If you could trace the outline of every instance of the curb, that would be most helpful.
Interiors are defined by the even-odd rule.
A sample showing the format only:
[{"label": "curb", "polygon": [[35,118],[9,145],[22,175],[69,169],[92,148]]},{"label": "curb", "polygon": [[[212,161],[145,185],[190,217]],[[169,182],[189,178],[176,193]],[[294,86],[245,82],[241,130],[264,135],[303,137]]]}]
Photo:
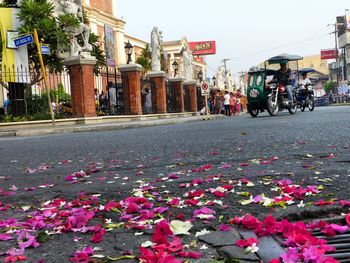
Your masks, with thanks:
[{"label": "curb", "polygon": [[11,137],[15,136],[19,137],[38,136],[58,134],[78,133],[85,132],[111,131],[116,130],[123,130],[128,129],[143,128],[155,126],[159,126],[179,124],[220,119],[225,116],[218,115],[220,116],[214,115],[216,116],[199,116],[195,117],[175,118],[162,119],[137,121],[120,123],[115,123],[88,125],[71,126],[50,128],[24,129],[20,129],[9,131],[0,131],[0,137]]}]

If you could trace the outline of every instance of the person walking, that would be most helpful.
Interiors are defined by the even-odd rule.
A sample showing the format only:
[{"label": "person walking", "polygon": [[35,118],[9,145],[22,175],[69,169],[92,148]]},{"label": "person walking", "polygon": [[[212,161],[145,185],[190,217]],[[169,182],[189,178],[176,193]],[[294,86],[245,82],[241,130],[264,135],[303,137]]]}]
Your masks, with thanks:
[{"label": "person walking", "polygon": [[235,114],[235,98],[233,92],[230,92],[230,106],[231,116],[234,116]]},{"label": "person walking", "polygon": [[230,109],[230,96],[228,91],[225,91],[224,100],[225,115],[228,116],[232,115],[231,114]]}]

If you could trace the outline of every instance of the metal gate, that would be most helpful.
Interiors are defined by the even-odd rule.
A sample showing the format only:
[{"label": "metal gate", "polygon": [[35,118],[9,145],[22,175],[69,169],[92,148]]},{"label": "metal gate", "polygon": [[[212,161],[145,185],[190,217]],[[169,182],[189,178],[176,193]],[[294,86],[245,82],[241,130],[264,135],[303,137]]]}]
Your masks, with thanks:
[{"label": "metal gate", "polygon": [[141,96],[142,110],[143,114],[151,114],[156,113],[156,85],[154,81],[148,78],[149,79],[141,79]]},{"label": "metal gate", "polygon": [[203,105],[202,105],[204,102],[201,89],[201,86],[197,86],[196,88],[197,94],[197,111],[200,111],[201,110]]},{"label": "metal gate", "polygon": [[189,90],[187,86],[184,86],[183,90],[184,92],[184,106],[185,112],[191,112],[191,101],[190,94]]},{"label": "metal gate", "polygon": [[170,113],[174,113],[178,112],[177,106],[176,103],[176,87],[175,82],[168,81],[166,84],[166,88],[167,112]]}]

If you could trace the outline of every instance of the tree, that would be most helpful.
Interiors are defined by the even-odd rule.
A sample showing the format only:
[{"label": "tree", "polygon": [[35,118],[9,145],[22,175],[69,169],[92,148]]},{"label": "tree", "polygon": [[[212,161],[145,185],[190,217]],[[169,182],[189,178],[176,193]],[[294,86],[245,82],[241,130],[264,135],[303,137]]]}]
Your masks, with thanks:
[{"label": "tree", "polygon": [[327,81],[324,85],[324,89],[326,93],[330,93],[329,92],[334,90],[336,88],[337,84],[337,82],[333,81]]},{"label": "tree", "polygon": [[[50,73],[55,73],[62,72],[64,69],[62,59],[58,58],[56,53],[58,44],[69,45],[69,35],[65,32],[64,28],[69,27],[78,27],[80,22],[76,16],[71,14],[64,14],[57,17],[54,16],[54,5],[46,0],[23,0],[18,16],[22,23],[20,30],[20,33],[24,34],[33,32],[35,28],[38,30],[39,38],[41,43],[49,45],[51,50],[51,54],[44,56],[44,62]],[[29,66],[32,74],[32,84],[39,82],[42,79],[39,58],[37,52],[37,48],[34,44],[28,45]],[[91,34],[90,37],[89,42],[93,47],[92,55],[95,55],[98,61],[95,68],[95,73],[98,73],[98,67],[105,64],[105,59],[103,53],[100,48],[98,42],[98,36]]]},{"label": "tree", "polygon": [[151,71],[152,67],[151,62],[152,64],[152,57],[151,53],[149,49],[149,44],[147,44],[145,48],[146,49],[143,49],[140,56],[136,59],[136,63],[141,65],[143,68],[142,76],[143,74],[143,76],[148,73],[147,72]]}]

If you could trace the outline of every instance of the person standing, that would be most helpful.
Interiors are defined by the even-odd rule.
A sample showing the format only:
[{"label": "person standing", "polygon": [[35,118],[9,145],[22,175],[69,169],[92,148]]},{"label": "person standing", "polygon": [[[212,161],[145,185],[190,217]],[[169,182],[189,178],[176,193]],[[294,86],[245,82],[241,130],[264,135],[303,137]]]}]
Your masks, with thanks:
[{"label": "person standing", "polygon": [[240,114],[241,110],[241,96],[240,89],[238,89],[235,95],[236,99],[236,113],[238,113],[238,116]]},{"label": "person standing", "polygon": [[228,116],[232,115],[230,113],[230,96],[228,91],[225,91],[224,100],[225,115]]},{"label": "person standing", "polygon": [[5,115],[8,115],[10,111],[10,107],[11,103],[10,102],[10,98],[9,93],[7,93],[7,97],[4,101],[4,111]]},{"label": "person standing", "polygon": [[223,98],[221,92],[220,92],[216,94],[215,101],[215,114],[219,114],[221,113],[222,103]]},{"label": "person standing", "polygon": [[233,92],[230,92],[230,107],[231,115],[234,116],[235,114],[235,98]]},{"label": "person standing", "polygon": [[108,94],[110,110],[110,114],[114,114],[115,112],[115,108],[117,104],[116,88],[114,87],[112,82],[109,82],[108,85]]},{"label": "person standing", "polygon": [[147,86],[142,93],[143,99],[143,103],[145,114],[149,114],[152,113],[152,95],[150,90]]}]

